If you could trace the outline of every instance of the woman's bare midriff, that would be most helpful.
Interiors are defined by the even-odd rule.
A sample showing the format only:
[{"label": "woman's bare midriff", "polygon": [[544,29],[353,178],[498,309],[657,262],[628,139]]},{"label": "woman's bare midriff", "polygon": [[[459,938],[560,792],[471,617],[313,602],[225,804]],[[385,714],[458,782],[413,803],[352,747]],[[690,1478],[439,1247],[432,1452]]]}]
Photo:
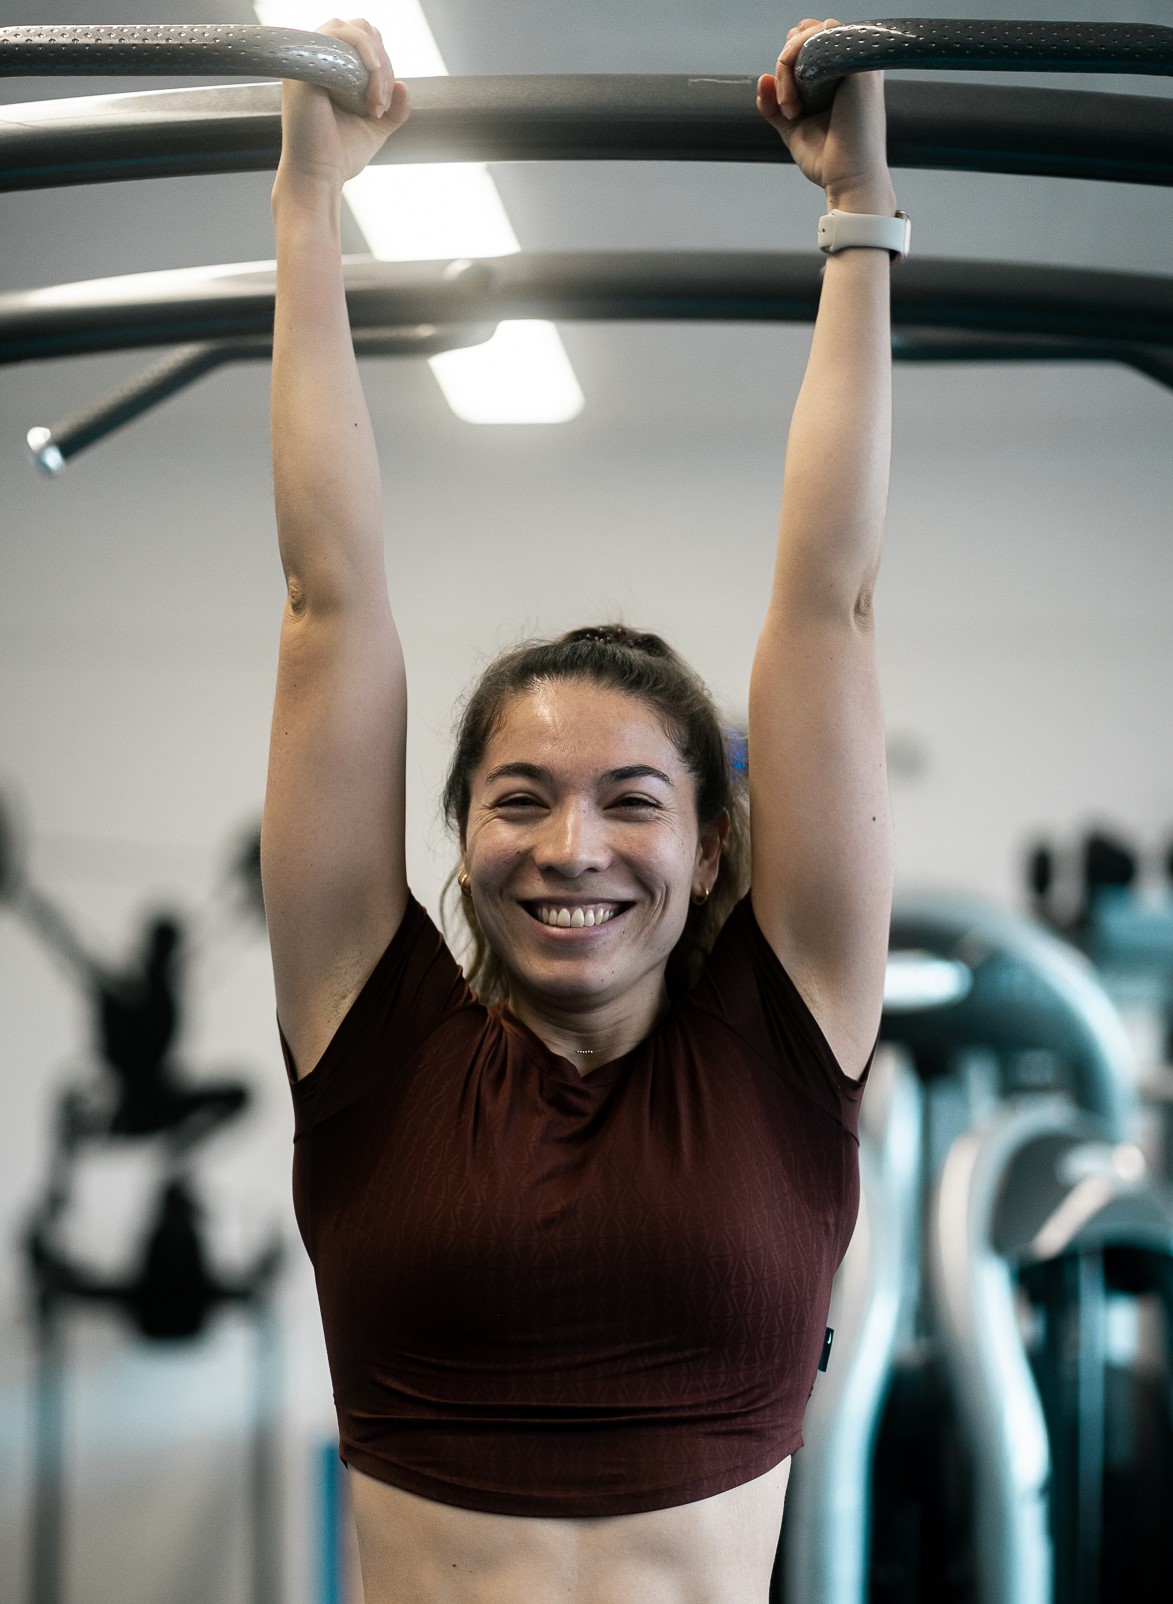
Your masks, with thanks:
[{"label": "woman's bare midriff", "polygon": [[366,1604],[766,1604],[790,1467],[788,1458],[761,1477],[712,1497],[675,1507],[631,1515],[576,1519],[505,1516],[464,1509],[425,1499],[351,1470],[350,1480]]}]

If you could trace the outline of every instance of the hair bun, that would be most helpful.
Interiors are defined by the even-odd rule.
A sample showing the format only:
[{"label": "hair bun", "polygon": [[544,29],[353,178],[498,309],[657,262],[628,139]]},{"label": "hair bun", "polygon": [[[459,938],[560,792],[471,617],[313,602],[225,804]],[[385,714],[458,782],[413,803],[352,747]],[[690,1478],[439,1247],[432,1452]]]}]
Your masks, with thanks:
[{"label": "hair bun", "polygon": [[619,623],[609,623],[578,628],[567,632],[560,639],[560,644],[591,643],[612,646],[643,653],[650,656],[661,657],[667,654],[666,644],[657,634],[633,631]]}]

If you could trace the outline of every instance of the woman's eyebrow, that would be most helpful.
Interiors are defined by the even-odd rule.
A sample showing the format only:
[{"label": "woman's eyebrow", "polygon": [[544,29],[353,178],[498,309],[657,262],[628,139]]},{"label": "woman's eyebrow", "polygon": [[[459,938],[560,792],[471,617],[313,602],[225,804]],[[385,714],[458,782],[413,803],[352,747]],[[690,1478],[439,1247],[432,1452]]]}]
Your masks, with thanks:
[{"label": "woman's eyebrow", "polygon": [[537,765],[524,762],[513,762],[501,765],[495,768],[486,775],[485,783],[490,783],[503,778],[525,778],[537,781],[544,781],[550,778],[549,771]]},{"label": "woman's eyebrow", "polygon": [[608,771],[603,777],[608,782],[622,782],[628,780],[642,778],[649,778],[658,780],[672,788],[673,783],[669,775],[649,765],[636,764],[622,767]]},{"label": "woman's eyebrow", "polygon": [[[550,780],[550,771],[541,766],[521,761],[516,761],[497,766],[486,775],[485,784],[508,778],[521,778],[541,782]],[[605,771],[602,778],[605,783],[621,783],[632,779],[647,778],[658,780],[672,788],[673,783],[669,775],[653,766],[641,764],[632,764]]]}]

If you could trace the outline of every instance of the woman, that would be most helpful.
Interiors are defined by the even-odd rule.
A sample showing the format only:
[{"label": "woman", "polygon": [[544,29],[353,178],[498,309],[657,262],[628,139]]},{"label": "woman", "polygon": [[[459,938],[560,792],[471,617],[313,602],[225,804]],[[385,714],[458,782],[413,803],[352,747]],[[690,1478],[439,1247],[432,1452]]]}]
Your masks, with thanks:
[{"label": "woman", "polygon": [[[850,1236],[858,1197],[854,1121],[880,1013],[890,894],[889,829],[871,608],[886,494],[889,423],[888,254],[856,247],[829,257],[808,372],[792,419],[774,580],[750,684],[751,891],[715,935],[710,908],[745,889],[721,852],[738,833],[736,790],[709,703],[693,675],[659,640],[604,627],[506,655],[467,709],[445,800],[460,841],[459,889],[481,941],[478,1000],[406,884],[404,861],[405,672],[385,586],[378,465],[350,343],[339,258],[339,190],[409,113],[377,34],[362,21],[325,28],[355,45],[372,72],[370,120],[340,114],[318,90],[286,85],[283,152],[274,191],[278,270],[273,389],[274,468],[280,547],[288,583],[263,837],[263,869],[278,1002],[297,1112],[295,1191],[300,1225],[315,1266],[369,1604],[613,1604],[633,1600],[734,1604],[766,1600],[790,1463],[822,1344],[831,1277]],[[791,66],[818,21],[805,20],[759,85],[759,107],[834,209],[892,217],[879,81],[848,80],[828,115],[801,118]]]}]

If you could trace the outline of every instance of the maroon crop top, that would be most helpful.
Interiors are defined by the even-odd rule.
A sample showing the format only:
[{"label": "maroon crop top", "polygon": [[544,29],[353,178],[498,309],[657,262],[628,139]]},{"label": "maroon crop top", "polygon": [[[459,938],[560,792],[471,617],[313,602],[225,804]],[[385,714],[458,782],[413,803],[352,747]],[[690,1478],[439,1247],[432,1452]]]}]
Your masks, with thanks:
[{"label": "maroon crop top", "polygon": [[610,1516],[673,1506],[710,1496],[760,1476],[801,1445],[801,1422],[821,1352],[833,1276],[849,1241],[858,1206],[857,1114],[863,1087],[842,1074],[816,1022],[759,930],[747,897],[727,920],[698,983],[634,1050],[583,1077],[507,1012],[479,1005],[433,923],[415,900],[312,1075],[295,1082],[294,1199],[299,1226],[315,1271],[345,1461],[366,1474],[429,1499],[482,1511],[542,1517]]}]

